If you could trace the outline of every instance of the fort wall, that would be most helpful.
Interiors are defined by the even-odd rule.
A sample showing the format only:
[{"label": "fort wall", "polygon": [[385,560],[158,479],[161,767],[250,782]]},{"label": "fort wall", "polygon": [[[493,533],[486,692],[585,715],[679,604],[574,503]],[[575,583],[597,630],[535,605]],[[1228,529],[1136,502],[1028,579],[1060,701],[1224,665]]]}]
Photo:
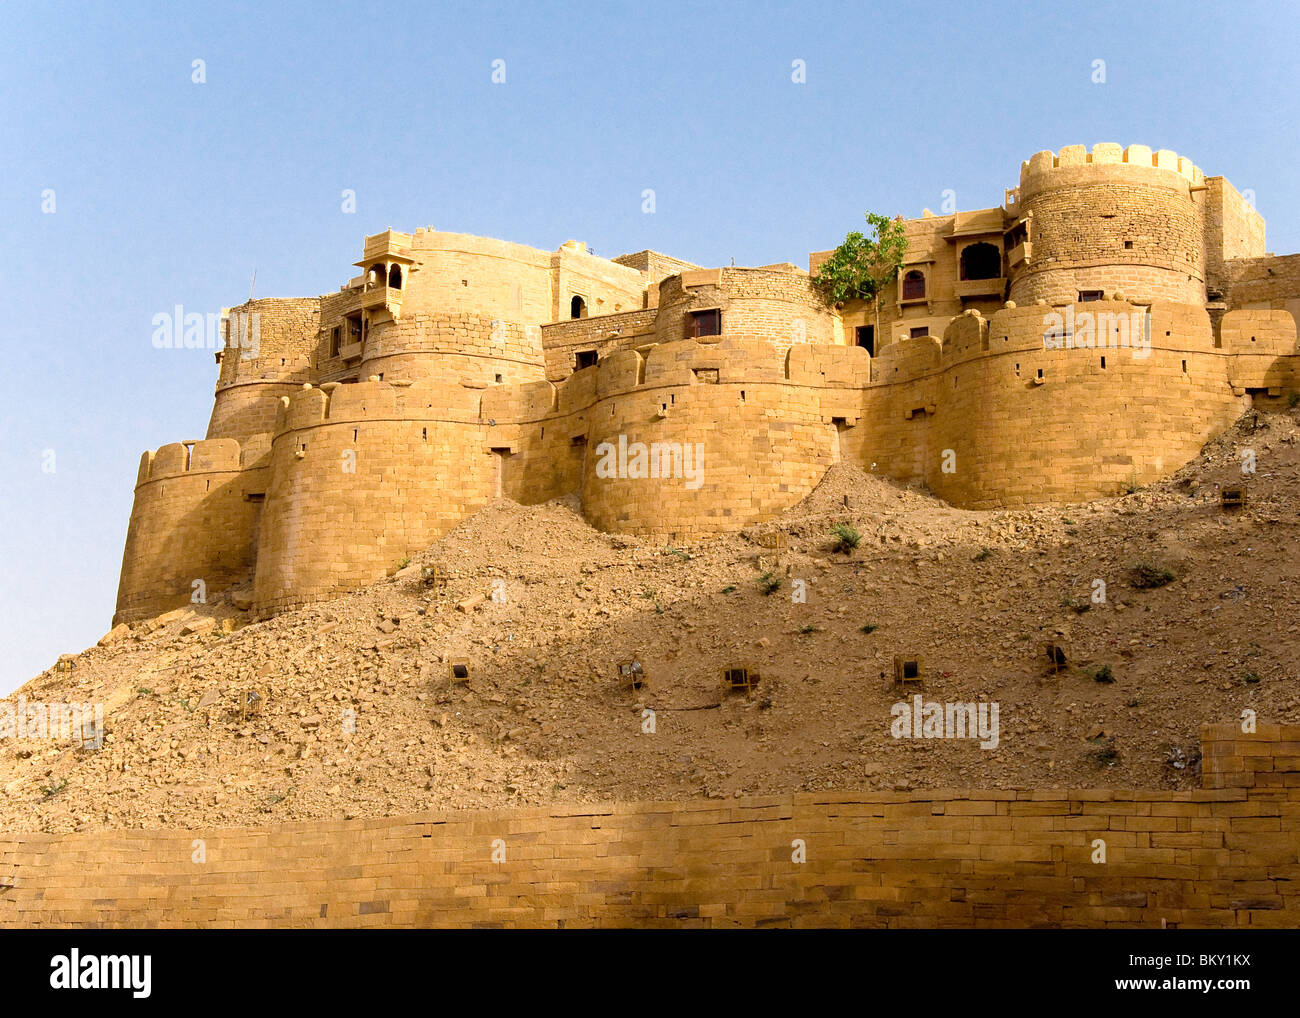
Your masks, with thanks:
[{"label": "fort wall", "polygon": [[[282,401],[268,458],[257,461],[262,475],[241,482],[264,489],[269,504],[257,537],[255,602],[262,613],[328,598],[374,581],[497,496],[531,504],[579,491],[585,517],[597,528],[686,544],[772,518],[809,494],[831,464],[843,461],[904,482],[921,482],[954,505],[979,508],[1087,499],[1147,483],[1180,468],[1256,399],[1279,398],[1297,387],[1294,321],[1283,311],[1233,311],[1223,317],[1217,342],[1203,307],[1101,301],[1061,306],[1006,307],[986,319],[973,310],[952,320],[943,337],[927,336],[889,344],[872,360],[862,348],[784,341],[763,314],[726,313],[723,326],[748,321],[764,332],[652,344],[616,351],[557,385],[544,379],[476,386],[464,374],[301,388]],[[179,512],[145,489],[138,495],[133,527],[167,529]],[[374,355],[456,361],[454,330],[415,351]],[[1068,325],[1070,349],[1050,349],[1043,339],[1053,315]],[[131,572],[127,607],[156,564],[146,560]],[[185,558],[184,574],[161,585],[170,600],[197,574]],[[690,303],[669,284],[667,305]],[[509,326],[506,335],[522,345],[529,332]]]},{"label": "fort wall", "polygon": [[271,487],[258,545],[254,599],[259,610],[268,611],[324,599],[374,582],[410,555],[424,548],[500,493],[497,459],[483,446],[477,392],[452,383],[425,381],[402,385],[374,382],[307,388],[285,399],[271,451]]},{"label": "fort wall", "polygon": [[[611,532],[635,533],[684,542],[743,528],[793,505],[811,491],[832,462],[831,432],[821,422],[816,393],[786,383],[783,358],[767,338],[727,338],[706,344],[688,340],[656,345],[645,360],[643,385],[621,389],[613,377],[606,381],[591,416],[582,489],[584,512],[594,527]],[[640,358],[633,351],[605,370],[610,375],[642,370],[626,358]],[[638,468],[638,449],[644,454]]]},{"label": "fort wall", "polygon": [[[357,274],[336,293],[309,299],[251,301],[230,313],[231,328],[261,319],[255,357],[233,338],[223,353],[209,440],[234,440],[234,460],[197,482],[165,446],[137,489],[117,609],[126,618],[172,608],[205,571],[232,581],[254,570],[257,607],[267,613],[369,584],[496,496],[531,504],[578,492],[586,519],[603,530],[686,543],[770,519],[808,494],[833,463],[846,462],[905,483],[922,483],[957,507],[986,508],[1091,499],[1149,483],[1177,470],[1249,407],[1282,406],[1300,387],[1294,320],[1300,313],[1300,258],[1263,258],[1263,221],[1242,195],[1171,151],[1103,144],[1038,153],[1025,162],[1004,207],[908,221],[904,270],[925,277],[921,293],[887,285],[878,323],[860,301],[831,309],[809,275],[787,264],[703,269],[647,250],[607,261],[573,240],[552,251],[427,229],[367,236]],[[1051,319],[1069,322],[1059,345],[1045,341]]]},{"label": "fort wall", "polygon": [[1265,222],[1252,204],[1223,177],[1209,177],[1205,179],[1206,195],[1204,210],[1206,245],[1206,296],[1220,301],[1232,287],[1234,265],[1241,260],[1259,258],[1265,255]]},{"label": "fort wall", "polygon": [[1300,326],[1300,255],[1245,258],[1228,263],[1225,270],[1226,280],[1226,301],[1231,307],[1248,310],[1287,310]]},{"label": "fort wall", "polygon": [[149,618],[192,601],[196,580],[203,581],[207,599],[252,579],[262,502],[257,496],[265,492],[268,478],[264,457],[256,462],[245,457],[235,439],[224,438],[166,445],[142,456],[125,546],[114,624]]},{"label": "fort wall", "polygon": [[[1080,500],[1112,495],[1166,476],[1196,456],[1207,440],[1227,427],[1244,409],[1225,382],[1225,358],[1214,354],[1208,318],[1203,310],[1188,305],[1154,304],[1149,314],[1150,347],[1146,349],[1109,345],[1147,329],[1145,310],[1126,303],[1109,301],[1072,305],[1075,343],[1088,342],[1082,324],[1091,315],[1096,345],[1068,349],[1044,349],[1045,307],[1011,308],[995,313],[987,322],[977,320],[981,343],[988,337],[985,355],[952,362],[937,380],[936,412],[919,423],[934,430],[926,479],[935,493],[957,505],[976,508]],[[952,450],[951,471],[944,471],[938,450]]]},{"label": "fort wall", "polygon": [[456,382],[467,387],[484,388],[488,385],[539,380],[545,375],[540,327],[470,314],[419,314],[374,327],[366,344],[359,370],[361,380],[376,376],[411,380],[432,379]]},{"label": "fort wall", "polygon": [[[1252,736],[1227,723],[1202,728],[1204,788],[1191,791],[1084,789],[875,791],[810,793],[737,799],[560,805],[496,811],[439,812],[387,818],[293,823],[254,829],[120,831],[55,835],[0,833],[0,926],[33,928],[146,927],[378,928],[382,927],[1017,928],[1296,928],[1300,919],[1300,726],[1261,725]],[[195,862],[195,838],[203,840],[204,862]]]}]

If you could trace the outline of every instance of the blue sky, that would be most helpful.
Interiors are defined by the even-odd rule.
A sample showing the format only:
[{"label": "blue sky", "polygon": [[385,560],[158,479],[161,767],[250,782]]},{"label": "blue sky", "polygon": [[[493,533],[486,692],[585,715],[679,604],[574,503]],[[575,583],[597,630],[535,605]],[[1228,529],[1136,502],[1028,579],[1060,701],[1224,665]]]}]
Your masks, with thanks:
[{"label": "blue sky", "polygon": [[[258,296],[319,295],[347,280],[365,234],[428,225],[550,248],[576,238],[606,257],[649,247],[706,265],[805,261],[860,226],[864,210],[916,216],[952,189],[962,210],[997,205],[1033,151],[1101,140],[1170,148],[1255,194],[1275,253],[1300,251],[1297,78],[1300,13],[1293,3],[954,4],[366,4],[4,4],[0,12],[0,276],[13,299],[0,332],[0,571],[0,696],[109,628],[138,459],[144,449],[204,435],[217,370],[210,351],[157,351],[150,342],[153,315],[175,306],[210,313],[245,299],[256,268]],[[343,189],[356,191],[356,213],[341,211]],[[791,81],[793,60],[806,61],[806,83]],[[493,60],[505,60],[505,84],[491,82]],[[655,190],[656,213],[643,214],[641,193]],[[205,60],[206,83],[192,83],[193,60]],[[1093,83],[1095,60],[1105,60],[1105,84]],[[45,191],[54,191],[54,213],[41,210]]]}]

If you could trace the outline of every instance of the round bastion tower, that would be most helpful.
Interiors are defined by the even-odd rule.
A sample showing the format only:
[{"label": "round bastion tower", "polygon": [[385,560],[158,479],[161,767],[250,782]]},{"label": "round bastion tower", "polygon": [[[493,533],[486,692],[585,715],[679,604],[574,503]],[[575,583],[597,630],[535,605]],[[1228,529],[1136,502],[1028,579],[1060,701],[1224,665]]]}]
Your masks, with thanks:
[{"label": "round bastion tower", "polygon": [[1144,145],[1095,144],[1090,152],[1082,144],[1038,153],[1022,164],[1018,199],[1013,209],[1021,219],[1007,239],[1011,300],[1022,305],[1040,300],[1057,305],[1118,294],[1144,305],[1161,299],[1204,307],[1206,258],[1202,201],[1204,174],[1191,161],[1168,150],[1153,151]]},{"label": "round bastion tower", "polygon": [[355,264],[363,271],[328,305],[344,317],[346,330],[362,337],[358,379],[453,380],[473,388],[507,382],[533,381],[544,377],[539,324],[550,320],[549,256],[525,246],[466,235],[419,230],[412,234],[386,233],[367,238],[362,259]]},{"label": "round bastion tower", "polygon": [[218,354],[219,373],[207,439],[231,438],[243,444],[256,436],[269,436],[276,421],[281,396],[289,394],[312,377],[311,353],[319,328],[320,298],[260,298],[226,310],[224,316],[224,349]]}]

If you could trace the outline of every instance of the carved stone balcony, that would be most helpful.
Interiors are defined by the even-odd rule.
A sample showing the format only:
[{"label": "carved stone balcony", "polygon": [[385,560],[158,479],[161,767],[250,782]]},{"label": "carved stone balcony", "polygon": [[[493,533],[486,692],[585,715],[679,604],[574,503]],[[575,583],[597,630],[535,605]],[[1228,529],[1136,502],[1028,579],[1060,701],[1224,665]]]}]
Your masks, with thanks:
[{"label": "carved stone balcony", "polygon": [[365,282],[360,286],[344,292],[338,308],[338,314],[345,315],[361,310],[373,310],[377,308],[383,308],[389,311],[395,319],[399,316],[403,291],[399,289]]},{"label": "carved stone balcony", "polygon": [[1007,280],[1004,276],[986,279],[968,280],[959,280],[954,285],[954,294],[959,298],[982,297],[987,296],[1001,298],[1006,291]]}]

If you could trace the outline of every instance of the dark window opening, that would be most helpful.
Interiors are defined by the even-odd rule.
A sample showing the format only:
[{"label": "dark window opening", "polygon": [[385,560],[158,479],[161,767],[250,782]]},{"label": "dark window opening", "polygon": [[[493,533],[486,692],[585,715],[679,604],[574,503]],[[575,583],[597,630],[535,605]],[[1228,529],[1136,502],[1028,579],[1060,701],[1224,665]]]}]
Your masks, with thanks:
[{"label": "dark window opening", "polygon": [[384,285],[387,277],[385,266],[381,264],[377,264],[370,267],[367,276],[367,282],[371,285]]},{"label": "dark window opening", "polygon": [[690,338],[697,338],[721,335],[721,314],[720,309],[708,309],[710,310],[694,311],[690,312]]},{"label": "dark window opening", "polygon": [[855,331],[856,345],[865,348],[870,356],[874,356],[874,326],[868,325],[857,327]]},{"label": "dark window opening", "polygon": [[583,297],[576,295],[571,298],[571,319],[580,319],[588,317],[587,303]]},{"label": "dark window opening", "polygon": [[1129,240],[1124,240],[1124,248],[1127,250],[1131,250],[1133,247],[1133,241]]},{"label": "dark window opening", "polygon": [[910,338],[919,338],[929,336],[930,334],[928,326],[924,326],[920,327],[915,327],[910,330]]},{"label": "dark window opening", "polygon": [[331,331],[329,350],[329,356],[332,358],[338,357],[340,353],[341,335],[341,330],[339,326],[334,326]]},{"label": "dark window opening", "polygon": [[402,285],[402,274],[401,267],[397,265],[390,266],[388,277],[388,286],[392,288],[401,289]]},{"label": "dark window opening", "polygon": [[981,242],[967,246],[960,254],[960,280],[968,280],[995,279],[1001,277],[1001,252],[995,245]]},{"label": "dark window opening", "polygon": [[598,363],[598,355],[596,351],[592,350],[586,351],[578,351],[575,356],[575,363],[577,371],[578,370],[594,366]]},{"label": "dark window opening", "polygon": [[494,376],[495,383],[499,384],[503,382],[503,375],[497,372]]},{"label": "dark window opening", "polygon": [[1078,292],[1078,302],[1081,303],[1099,301],[1103,300],[1104,293],[1100,290],[1082,290]]},{"label": "dark window opening", "polygon": [[926,295],[926,282],[924,274],[919,270],[911,270],[904,275],[902,287],[902,300],[923,299]]},{"label": "dark window opening", "polygon": [[244,497],[248,502],[261,503],[265,501],[265,493],[249,493]]}]

